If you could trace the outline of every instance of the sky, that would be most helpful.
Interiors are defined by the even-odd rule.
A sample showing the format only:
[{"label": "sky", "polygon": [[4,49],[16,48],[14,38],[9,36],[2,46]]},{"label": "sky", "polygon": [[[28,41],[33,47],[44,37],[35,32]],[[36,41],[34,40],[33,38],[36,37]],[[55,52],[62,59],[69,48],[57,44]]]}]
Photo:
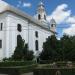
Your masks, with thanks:
[{"label": "sky", "polygon": [[[75,35],[75,0],[42,0],[44,4],[46,11],[47,15],[47,19],[50,23],[50,19],[53,17],[55,19],[57,26],[56,24],[57,28],[57,34],[58,32],[57,36],[60,37],[64,34],[71,35],[71,36]],[[25,12],[32,16],[34,16],[36,13],[37,7],[40,1],[41,0],[2,0],[4,1],[15,7],[16,7]]]}]

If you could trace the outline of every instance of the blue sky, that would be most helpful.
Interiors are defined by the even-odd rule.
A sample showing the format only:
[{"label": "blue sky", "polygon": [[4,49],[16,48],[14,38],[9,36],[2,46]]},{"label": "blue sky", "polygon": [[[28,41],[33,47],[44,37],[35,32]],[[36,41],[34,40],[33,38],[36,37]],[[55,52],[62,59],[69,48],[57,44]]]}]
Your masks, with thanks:
[{"label": "blue sky", "polygon": [[[48,14],[50,14],[54,11],[52,10],[56,10],[55,9],[58,5],[66,3],[64,4],[68,4],[69,8],[67,9],[71,9],[73,14],[75,14],[75,9],[74,11],[75,7],[75,0],[43,0],[43,2],[45,6],[47,13]],[[22,7],[20,6],[19,8],[32,15],[35,14],[37,6],[40,1],[41,0],[3,0],[14,6],[17,6],[19,3],[19,1],[22,1],[26,3],[31,3],[31,7]]]},{"label": "blue sky", "polygon": [[[62,36],[63,33],[65,33],[69,35],[75,35],[75,28],[74,30],[75,27],[73,23],[75,23],[75,0],[43,0],[43,4],[44,3],[47,14],[48,22],[50,18],[51,19],[52,16],[56,21],[57,23],[57,30],[59,38],[61,36]],[[27,13],[33,16],[34,15],[36,14],[37,7],[40,1],[41,0],[3,0],[10,4],[16,7],[17,7]]]}]

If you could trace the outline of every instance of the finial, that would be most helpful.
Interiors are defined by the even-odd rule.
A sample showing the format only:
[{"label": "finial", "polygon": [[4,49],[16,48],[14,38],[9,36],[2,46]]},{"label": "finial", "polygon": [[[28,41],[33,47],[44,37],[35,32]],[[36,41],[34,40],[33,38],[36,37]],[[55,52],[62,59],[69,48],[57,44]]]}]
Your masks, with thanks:
[{"label": "finial", "polygon": [[43,3],[43,0],[40,0],[41,3]]},{"label": "finial", "polygon": [[44,6],[43,1],[44,0],[40,0],[39,6]]}]

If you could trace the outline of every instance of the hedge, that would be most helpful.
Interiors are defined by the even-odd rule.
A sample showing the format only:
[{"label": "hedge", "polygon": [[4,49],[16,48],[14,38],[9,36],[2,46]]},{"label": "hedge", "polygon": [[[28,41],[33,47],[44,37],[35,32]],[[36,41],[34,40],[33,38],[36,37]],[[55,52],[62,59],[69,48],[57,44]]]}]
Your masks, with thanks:
[{"label": "hedge", "polygon": [[11,67],[14,66],[12,67],[17,66],[23,66],[35,64],[35,62],[33,61],[8,61],[6,62],[0,62],[0,67]]},{"label": "hedge", "polygon": [[43,69],[35,69],[34,71],[34,75],[75,75],[75,68],[68,69],[68,68],[61,69],[61,68],[54,69],[50,69],[44,68],[46,69],[41,68]]},{"label": "hedge", "polygon": [[15,75],[20,75],[24,73],[31,72],[34,70],[37,65],[35,64],[31,64],[33,65],[21,66],[9,67],[0,67],[0,73],[2,74]]}]

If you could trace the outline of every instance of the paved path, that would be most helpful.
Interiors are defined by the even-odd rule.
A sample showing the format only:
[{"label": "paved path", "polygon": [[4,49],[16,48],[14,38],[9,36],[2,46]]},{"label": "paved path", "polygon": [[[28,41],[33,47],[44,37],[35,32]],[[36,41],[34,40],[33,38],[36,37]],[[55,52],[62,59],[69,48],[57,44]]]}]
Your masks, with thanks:
[{"label": "paved path", "polygon": [[33,72],[29,73],[26,73],[21,75],[33,75]]}]

